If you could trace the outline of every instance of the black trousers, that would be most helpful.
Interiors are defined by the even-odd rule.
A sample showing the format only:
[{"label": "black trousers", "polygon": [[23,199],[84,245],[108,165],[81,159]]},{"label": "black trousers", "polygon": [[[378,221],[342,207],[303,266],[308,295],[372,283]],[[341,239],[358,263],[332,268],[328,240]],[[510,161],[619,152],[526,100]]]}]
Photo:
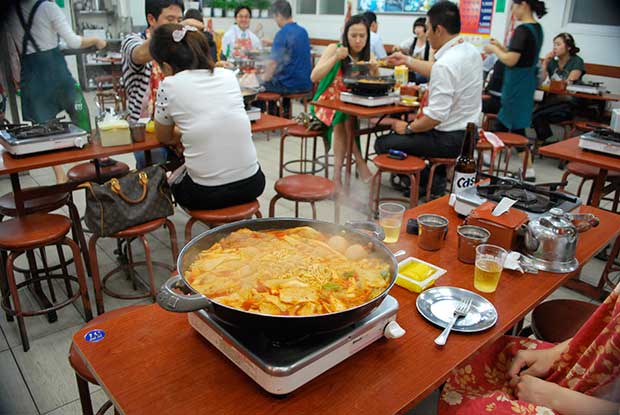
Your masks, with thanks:
[{"label": "black trousers", "polygon": [[182,206],[191,210],[208,210],[219,209],[251,202],[257,198],[263,193],[265,186],[265,176],[260,168],[253,176],[246,179],[218,186],[204,186],[196,184],[187,173],[180,182],[172,186],[172,191],[176,201]]},{"label": "black trousers", "polygon": [[537,140],[544,141],[553,135],[550,124],[553,124],[571,120],[574,118],[573,107],[570,102],[561,102],[548,105],[541,106],[535,110],[532,120],[532,124],[536,132]]}]

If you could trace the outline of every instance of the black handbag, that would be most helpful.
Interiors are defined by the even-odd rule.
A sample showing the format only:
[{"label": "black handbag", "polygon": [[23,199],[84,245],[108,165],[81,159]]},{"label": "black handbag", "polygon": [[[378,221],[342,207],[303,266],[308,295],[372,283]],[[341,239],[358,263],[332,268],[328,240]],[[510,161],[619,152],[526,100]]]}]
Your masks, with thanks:
[{"label": "black handbag", "polygon": [[103,184],[91,183],[86,184],[86,201],[85,222],[88,229],[95,234],[101,236],[110,236],[129,227],[172,215],[174,210],[170,188],[167,182],[164,170],[158,166],[151,166],[139,171],[134,171],[119,179],[114,178]]}]

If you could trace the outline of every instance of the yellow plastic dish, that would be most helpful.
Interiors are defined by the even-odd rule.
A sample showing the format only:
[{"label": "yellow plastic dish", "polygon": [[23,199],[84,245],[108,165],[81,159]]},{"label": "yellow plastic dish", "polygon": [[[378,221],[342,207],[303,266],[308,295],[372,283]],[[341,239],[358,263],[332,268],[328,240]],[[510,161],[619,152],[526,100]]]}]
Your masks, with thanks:
[{"label": "yellow plastic dish", "polygon": [[399,263],[399,272],[395,283],[400,286],[410,291],[418,293],[434,285],[435,281],[441,276],[446,273],[446,270],[421,260],[413,257],[409,257]]}]

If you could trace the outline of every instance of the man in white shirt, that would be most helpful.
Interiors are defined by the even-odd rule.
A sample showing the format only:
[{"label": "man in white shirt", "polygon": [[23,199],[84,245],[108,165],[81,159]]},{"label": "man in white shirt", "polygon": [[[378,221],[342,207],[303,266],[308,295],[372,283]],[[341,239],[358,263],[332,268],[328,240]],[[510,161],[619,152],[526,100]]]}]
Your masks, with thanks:
[{"label": "man in white shirt", "polygon": [[[412,122],[398,121],[393,123],[393,129],[396,133],[380,138],[375,144],[376,153],[386,153],[391,149],[403,151],[409,154],[425,158],[429,157],[456,158],[460,153],[467,123],[473,122],[477,124],[481,110],[481,98],[483,85],[481,56],[475,47],[459,40],[460,20],[458,6],[449,1],[442,1],[434,5],[428,12],[427,27],[428,39],[432,48],[436,50],[434,63],[417,60],[399,53],[391,55],[388,59],[391,64],[398,65],[405,64],[411,69],[425,76],[430,76],[428,103],[419,116]],[[434,189],[445,188],[445,171],[437,168],[438,184],[433,186]]]},{"label": "man in white shirt", "polygon": [[363,16],[370,28],[370,34],[371,52],[376,59],[384,59],[387,55],[386,51],[381,38],[378,33],[378,25],[376,13],[368,11],[363,14]]}]

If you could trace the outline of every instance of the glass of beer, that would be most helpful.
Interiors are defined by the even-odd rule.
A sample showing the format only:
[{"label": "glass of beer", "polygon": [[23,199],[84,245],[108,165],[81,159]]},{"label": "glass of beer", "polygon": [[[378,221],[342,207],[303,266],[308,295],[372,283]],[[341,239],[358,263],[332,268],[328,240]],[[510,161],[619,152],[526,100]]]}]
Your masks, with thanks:
[{"label": "glass of beer", "polygon": [[379,223],[385,234],[384,243],[394,243],[398,241],[401,227],[405,210],[405,206],[395,203],[383,203],[379,205]]},{"label": "glass of beer", "polygon": [[503,268],[504,262],[507,255],[507,251],[498,246],[487,244],[481,244],[476,247],[475,271],[474,278],[474,286],[478,291],[489,293],[495,292],[498,285]]}]

